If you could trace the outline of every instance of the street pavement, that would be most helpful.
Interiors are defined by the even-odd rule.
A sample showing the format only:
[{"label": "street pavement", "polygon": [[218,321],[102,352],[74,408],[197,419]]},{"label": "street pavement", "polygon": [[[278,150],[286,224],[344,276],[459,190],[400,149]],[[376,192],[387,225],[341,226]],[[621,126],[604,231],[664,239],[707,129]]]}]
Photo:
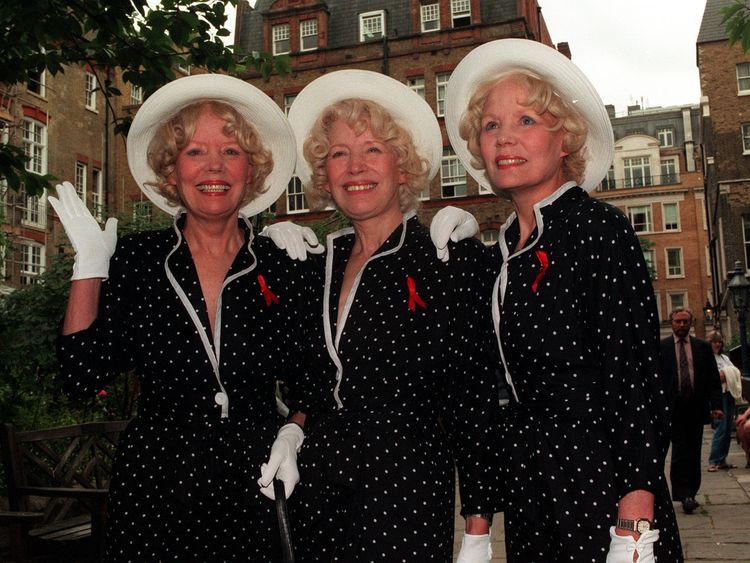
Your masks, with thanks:
[{"label": "street pavement", "polygon": [[[723,470],[713,473],[707,472],[707,459],[713,431],[707,426],[704,432],[702,456],[702,485],[696,498],[701,505],[690,516],[683,513],[681,503],[674,503],[686,563],[710,562],[715,563],[750,563],[750,469],[745,468],[745,456],[737,442],[733,439],[727,461],[736,465],[737,469]],[[497,514],[492,529],[493,563],[506,563],[502,518],[502,514]],[[458,553],[464,528],[463,518],[457,512],[455,538],[454,560]],[[668,454],[666,471],[668,475],[670,458]]]}]

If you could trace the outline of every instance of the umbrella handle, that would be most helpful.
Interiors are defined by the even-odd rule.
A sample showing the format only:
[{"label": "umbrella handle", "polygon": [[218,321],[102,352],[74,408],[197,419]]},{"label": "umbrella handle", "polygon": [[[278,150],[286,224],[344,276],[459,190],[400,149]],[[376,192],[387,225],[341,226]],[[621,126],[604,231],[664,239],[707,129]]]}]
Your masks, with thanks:
[{"label": "umbrella handle", "polygon": [[273,483],[278,523],[282,550],[282,563],[294,563],[293,547],[290,522],[286,504],[286,495],[283,481],[278,479],[274,479]]}]

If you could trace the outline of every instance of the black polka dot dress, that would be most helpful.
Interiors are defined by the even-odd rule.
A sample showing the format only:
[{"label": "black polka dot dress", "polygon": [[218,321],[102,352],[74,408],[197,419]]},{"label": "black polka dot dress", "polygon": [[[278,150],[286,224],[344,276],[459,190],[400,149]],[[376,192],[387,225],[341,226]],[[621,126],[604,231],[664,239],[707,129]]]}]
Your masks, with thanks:
[{"label": "black polka dot dress", "polygon": [[537,226],[523,249],[515,251],[520,231],[514,214],[503,228],[495,251],[497,277],[492,301],[496,345],[514,398],[504,412],[503,444],[507,486],[506,539],[508,562],[521,563],[574,561],[604,563],[610,541],[608,531],[617,519],[617,500],[632,490],[645,489],[656,494],[654,526],[661,532],[655,551],[659,563],[682,562],[679,536],[663,470],[669,435],[669,407],[665,383],[660,380],[658,365],[658,320],[652,287],[638,241],[627,218],[615,208],[590,196],[570,182],[535,207]]},{"label": "black polka dot dress", "polygon": [[89,329],[60,338],[60,360],[68,391],[78,395],[94,395],[114,374],[134,368],[140,379],[139,411],[121,439],[110,490],[108,527],[106,537],[106,561],[139,562],[173,561],[186,562],[229,561],[279,562],[274,503],[260,494],[256,481],[282,420],[275,410],[275,379],[283,377],[294,330],[291,321],[302,289],[297,270],[305,264],[292,261],[266,237],[253,237],[251,225],[240,219],[247,243],[239,251],[224,282],[217,310],[215,335],[210,334],[208,317],[195,267],[182,232],[184,215],[174,229],[123,236],[111,261],[109,278],[103,285],[98,317]]},{"label": "black polka dot dress", "polygon": [[299,562],[451,562],[454,521],[454,473],[457,465],[464,513],[498,511],[498,402],[496,377],[490,371],[476,335],[478,328],[468,304],[475,294],[477,261],[487,258],[476,240],[453,245],[449,264],[437,260],[428,232],[412,214],[408,216],[360,271],[337,324],[340,289],[354,240],[352,228],[329,235],[324,286],[312,302],[304,331],[306,376],[301,378],[292,394],[294,407],[308,414],[307,438],[299,457],[302,481],[293,494],[296,553]]}]

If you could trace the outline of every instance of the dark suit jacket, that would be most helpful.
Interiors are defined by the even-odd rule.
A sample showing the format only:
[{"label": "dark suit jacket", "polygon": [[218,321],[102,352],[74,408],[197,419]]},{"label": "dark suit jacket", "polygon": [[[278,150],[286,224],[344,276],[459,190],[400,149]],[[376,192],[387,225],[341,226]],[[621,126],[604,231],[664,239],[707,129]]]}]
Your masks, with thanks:
[{"label": "dark suit jacket", "polygon": [[[691,336],[690,341],[693,359],[694,377],[694,392],[690,404],[690,411],[695,413],[696,420],[700,419],[705,425],[711,422],[713,410],[722,410],[722,400],[721,381],[711,345],[706,341]],[[674,342],[674,336],[670,336],[661,340],[660,349],[660,359],[661,373],[671,394],[671,404],[675,404],[678,388],[678,362]],[[732,416],[731,412],[724,415]]]}]

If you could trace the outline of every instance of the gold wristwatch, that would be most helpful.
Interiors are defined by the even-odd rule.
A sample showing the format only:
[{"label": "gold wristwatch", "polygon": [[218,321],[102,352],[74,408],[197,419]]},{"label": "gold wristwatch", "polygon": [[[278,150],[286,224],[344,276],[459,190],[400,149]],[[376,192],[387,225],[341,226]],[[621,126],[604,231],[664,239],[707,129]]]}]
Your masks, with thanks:
[{"label": "gold wristwatch", "polygon": [[635,532],[642,534],[651,530],[652,528],[652,523],[649,519],[641,518],[633,520],[627,519],[617,519],[616,527],[622,529]]}]

